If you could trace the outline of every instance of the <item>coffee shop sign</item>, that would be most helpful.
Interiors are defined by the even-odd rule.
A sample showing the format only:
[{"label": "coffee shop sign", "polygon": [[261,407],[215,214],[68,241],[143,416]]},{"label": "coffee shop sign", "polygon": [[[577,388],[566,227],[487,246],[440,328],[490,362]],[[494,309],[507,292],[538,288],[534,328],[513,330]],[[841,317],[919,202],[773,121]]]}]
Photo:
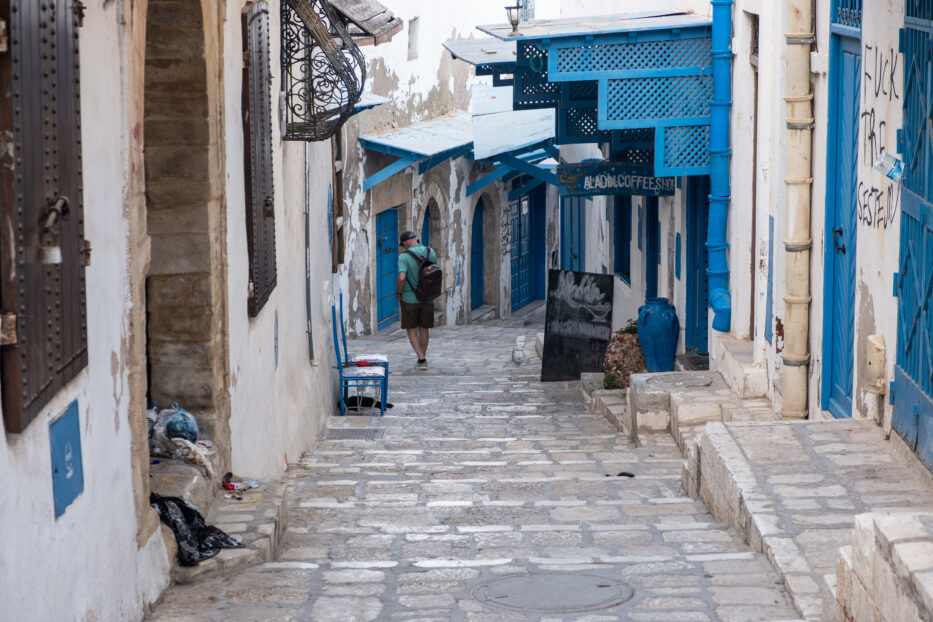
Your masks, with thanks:
[{"label": "coffee shop sign", "polygon": [[671,196],[675,193],[676,179],[671,177],[661,178],[653,176],[651,167],[635,166],[625,163],[601,162],[558,165],[557,171],[561,196],[627,195],[650,196]]}]

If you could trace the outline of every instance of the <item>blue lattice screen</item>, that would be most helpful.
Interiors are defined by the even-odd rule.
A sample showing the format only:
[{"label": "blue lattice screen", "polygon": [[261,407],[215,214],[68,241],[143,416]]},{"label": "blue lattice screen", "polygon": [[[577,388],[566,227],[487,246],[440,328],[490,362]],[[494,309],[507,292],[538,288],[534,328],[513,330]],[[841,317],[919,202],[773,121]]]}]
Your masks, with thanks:
[{"label": "blue lattice screen", "polygon": [[[832,15],[832,19],[833,23],[857,28],[861,28],[862,14],[862,0],[835,0]],[[907,0],[908,4],[916,0]]]},{"label": "blue lattice screen", "polygon": [[[693,27],[636,31],[593,37],[567,37],[547,42],[538,40],[537,45],[548,65],[548,80],[565,84],[558,117],[559,142],[583,142],[586,136],[592,137],[591,142],[603,142],[606,129],[613,132],[643,129],[650,131],[651,146],[647,149],[644,142],[637,141],[613,152],[632,161],[649,158],[654,162],[656,176],[667,176],[708,173],[710,164],[709,148],[711,104],[713,92],[711,31],[707,25]],[[596,101],[589,101],[596,83]],[[597,115],[594,127],[592,113],[594,102]]]},{"label": "blue lattice screen", "polygon": [[561,94],[560,84],[549,81],[547,72],[548,60],[547,52],[536,41],[520,41],[517,46],[517,56],[513,89],[513,101],[515,110],[556,107],[560,100]]},{"label": "blue lattice screen", "polygon": [[604,117],[610,129],[626,129],[656,125],[658,121],[674,118],[681,122],[688,120],[702,122],[709,118],[713,87],[713,76],[681,76],[673,77],[626,79],[607,79],[607,91]]},{"label": "blue lattice screen", "polygon": [[556,60],[549,71],[552,80],[579,79],[579,73],[591,74],[602,72],[614,75],[621,71],[638,71],[644,69],[671,69],[689,67],[701,67],[709,64],[711,53],[711,40],[708,36],[670,40],[655,40],[630,43],[617,43],[557,49]]}]

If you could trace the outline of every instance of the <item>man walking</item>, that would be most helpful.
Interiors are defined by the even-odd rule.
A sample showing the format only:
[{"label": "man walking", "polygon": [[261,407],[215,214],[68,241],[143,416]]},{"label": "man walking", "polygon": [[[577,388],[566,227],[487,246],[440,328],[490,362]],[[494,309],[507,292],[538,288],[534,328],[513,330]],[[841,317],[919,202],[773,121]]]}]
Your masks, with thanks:
[{"label": "man walking", "polygon": [[429,329],[434,327],[434,301],[421,302],[415,293],[419,283],[420,262],[427,257],[430,262],[437,264],[437,257],[433,250],[419,243],[416,234],[409,230],[400,234],[400,245],[402,250],[398,258],[398,275],[396,287],[396,295],[400,303],[401,327],[407,331],[410,343],[417,356],[416,370],[427,370],[426,353],[429,341]]}]

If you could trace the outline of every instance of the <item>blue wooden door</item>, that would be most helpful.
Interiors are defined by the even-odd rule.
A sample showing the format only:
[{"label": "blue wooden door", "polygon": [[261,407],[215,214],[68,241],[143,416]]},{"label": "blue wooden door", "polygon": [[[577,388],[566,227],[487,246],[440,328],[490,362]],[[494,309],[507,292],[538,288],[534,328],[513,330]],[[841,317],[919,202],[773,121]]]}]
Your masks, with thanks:
[{"label": "blue wooden door", "polygon": [[421,232],[421,244],[427,247],[430,247],[430,209],[425,209],[422,229]]},{"label": "blue wooden door", "polygon": [[710,181],[708,175],[688,178],[687,233],[687,261],[686,276],[687,296],[685,338],[685,346],[687,350],[703,355],[708,354],[708,333],[709,329],[708,302],[708,254],[705,244],[708,230]]},{"label": "blue wooden door", "polygon": [[579,197],[566,197],[561,199],[561,268],[565,270],[585,272],[585,220],[586,214],[585,203],[586,199]]},{"label": "blue wooden door", "polygon": [[523,195],[511,208],[511,309],[513,313],[528,304],[534,299],[534,269],[533,262],[534,240],[532,226],[532,208],[530,195]]},{"label": "blue wooden door", "polygon": [[897,298],[897,338],[895,376],[891,392],[893,407],[892,426],[929,469],[933,469],[933,137],[927,128],[933,112],[933,37],[930,33],[933,23],[925,12],[929,8],[911,3],[907,8],[909,17],[924,19],[925,28],[909,26],[902,33],[905,63],[904,90],[903,144],[901,150],[906,161],[902,196],[899,265],[894,281]]},{"label": "blue wooden door", "polygon": [[376,223],[377,235],[376,263],[377,291],[377,328],[381,329],[398,320],[399,316],[398,302],[395,294],[398,271],[398,208],[392,208],[377,215]]},{"label": "blue wooden door", "polygon": [[481,200],[475,208],[472,222],[470,274],[471,284],[471,309],[476,309],[484,304],[485,276],[485,265],[484,258],[485,254],[484,241],[484,206]]},{"label": "blue wooden door", "polygon": [[836,36],[831,89],[831,124],[828,203],[826,212],[825,309],[826,323],[823,342],[824,370],[823,406],[835,416],[842,418],[851,417],[853,404],[855,295],[856,223],[859,110],[861,75],[860,40]]},{"label": "blue wooden door", "polygon": [[660,261],[660,226],[658,214],[658,197],[650,197],[646,199],[645,257],[645,267],[646,298],[658,297],[658,268]]}]

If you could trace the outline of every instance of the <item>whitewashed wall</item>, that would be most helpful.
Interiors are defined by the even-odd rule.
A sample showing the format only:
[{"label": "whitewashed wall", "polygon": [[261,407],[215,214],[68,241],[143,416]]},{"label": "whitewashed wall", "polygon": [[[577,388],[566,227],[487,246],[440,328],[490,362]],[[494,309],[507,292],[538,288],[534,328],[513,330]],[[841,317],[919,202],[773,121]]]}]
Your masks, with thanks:
[{"label": "whitewashed wall", "polygon": [[[130,418],[146,415],[129,412],[128,345],[128,226],[124,216],[124,196],[130,176],[127,145],[131,143],[132,130],[127,121],[131,104],[123,79],[129,62],[122,4],[95,0],[88,3],[84,25],[80,32],[85,236],[93,245],[93,262],[86,272],[89,366],[60,392],[22,434],[6,434],[0,442],[0,523],[6,536],[0,562],[0,618],[11,620],[138,620],[145,604],[155,599],[168,582],[168,560],[159,530],[139,548],[136,541],[137,526],[132,483]],[[58,520],[54,514],[48,423],[63,413],[72,400],[78,400],[85,490]]]},{"label": "whitewashed wall", "polygon": [[[296,461],[317,439],[325,417],[333,413],[336,406],[333,341],[330,328],[331,268],[328,235],[327,195],[332,176],[332,161],[329,141],[310,143],[282,141],[277,115],[273,115],[277,286],[258,316],[250,319],[247,312],[249,265],[246,240],[246,213],[241,96],[241,39],[240,10],[246,3],[239,0],[229,5],[225,25],[225,99],[227,183],[226,187],[227,227],[229,342],[231,385],[231,454],[233,471],[244,477],[272,478],[284,472],[287,462]],[[314,361],[310,359],[307,337],[305,235],[305,206],[307,201],[311,218],[311,302]],[[278,101],[280,36],[270,37],[273,98]],[[270,31],[279,33],[279,2],[270,1]]]}]

